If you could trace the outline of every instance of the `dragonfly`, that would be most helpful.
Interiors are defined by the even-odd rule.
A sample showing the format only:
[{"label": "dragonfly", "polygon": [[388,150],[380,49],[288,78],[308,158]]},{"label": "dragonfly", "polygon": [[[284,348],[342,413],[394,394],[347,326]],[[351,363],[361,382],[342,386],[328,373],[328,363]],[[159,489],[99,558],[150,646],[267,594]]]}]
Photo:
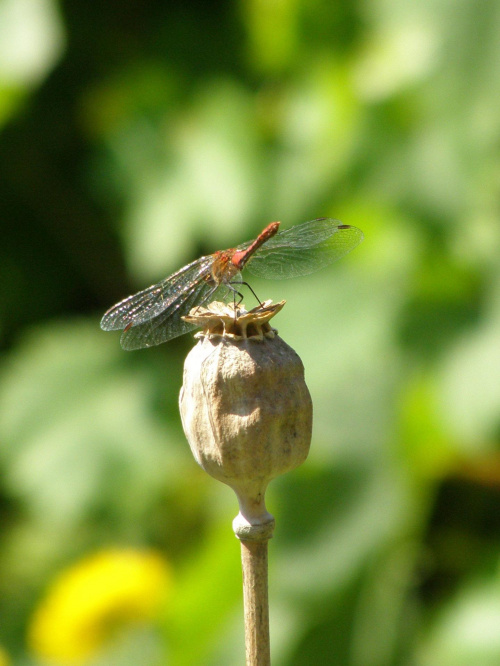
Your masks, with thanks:
[{"label": "dragonfly", "polygon": [[123,349],[134,350],[158,345],[197,328],[183,319],[194,307],[204,305],[213,300],[228,301],[238,295],[242,298],[235,285],[245,284],[253,291],[249,285],[241,279],[242,270],[246,268],[255,276],[270,279],[282,279],[308,275],[339,259],[355,248],[363,239],[363,232],[355,227],[331,218],[319,218],[279,231],[280,222],[270,222],[255,239],[232,248],[201,257],[159,282],[117,303],[106,312],[101,321],[103,331],[123,330],[120,341]]}]

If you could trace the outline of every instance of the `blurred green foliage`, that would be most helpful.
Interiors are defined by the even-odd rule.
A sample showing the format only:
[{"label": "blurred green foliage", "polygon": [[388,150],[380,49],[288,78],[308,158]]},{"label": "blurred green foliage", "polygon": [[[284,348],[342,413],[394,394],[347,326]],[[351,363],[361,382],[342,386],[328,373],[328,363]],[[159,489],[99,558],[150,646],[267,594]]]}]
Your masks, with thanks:
[{"label": "blurred green foliage", "polygon": [[[117,300],[161,278],[201,254],[240,243],[277,218],[285,227],[323,215],[363,228],[366,242],[334,268],[288,283],[251,281],[259,296],[289,301],[276,326],[303,359],[315,409],[313,445],[306,465],[271,485],[268,504],[277,521],[276,537],[270,545],[270,586],[273,662],[277,666],[335,664],[349,666],[492,666],[500,663],[500,261],[499,189],[500,165],[500,3],[469,0],[402,3],[397,0],[365,0],[357,3],[293,0],[193,3],[0,0],[0,284],[0,644],[15,664],[39,664],[26,645],[27,625],[40,598],[57,573],[89,552],[110,546],[149,546],[161,550],[173,569],[174,587],[156,638],[167,663],[184,666],[234,664],[244,661],[238,549],[229,523],[237,511],[234,495],[198,470],[184,441],[177,409],[183,358],[192,343],[191,335],[150,350],[125,354],[116,336],[99,331],[99,316]],[[132,639],[100,664],[129,665],[142,653]]]}]

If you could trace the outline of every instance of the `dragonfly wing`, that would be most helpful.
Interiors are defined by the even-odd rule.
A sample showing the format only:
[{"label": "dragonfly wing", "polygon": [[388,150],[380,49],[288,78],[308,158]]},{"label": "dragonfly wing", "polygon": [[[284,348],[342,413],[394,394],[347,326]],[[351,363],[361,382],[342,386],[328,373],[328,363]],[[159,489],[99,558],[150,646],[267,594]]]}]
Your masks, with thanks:
[{"label": "dragonfly wing", "polygon": [[288,229],[269,239],[250,259],[247,265],[249,272],[257,276],[272,279],[282,279],[306,275],[314,272],[341,258],[357,246],[363,239],[363,233],[355,227],[344,225],[337,220],[326,218],[320,218]]},{"label": "dragonfly wing", "polygon": [[101,328],[106,331],[124,329],[131,324],[135,326],[155,318],[170,307],[170,305],[177,302],[180,295],[190,288],[193,283],[199,281],[205,282],[204,278],[210,274],[210,270],[213,260],[212,256],[205,256],[184,267],[164,280],[141,291],[123,300],[109,309],[104,315],[101,321]]},{"label": "dragonfly wing", "polygon": [[215,298],[226,300],[231,289],[224,284],[219,286],[203,281],[193,286],[190,291],[179,294],[177,299],[173,301],[158,316],[131,327],[123,332],[120,340],[122,348],[126,350],[133,350],[155,346],[195,329],[197,327],[182,320],[183,316],[187,315],[191,309],[198,305],[203,305]]}]

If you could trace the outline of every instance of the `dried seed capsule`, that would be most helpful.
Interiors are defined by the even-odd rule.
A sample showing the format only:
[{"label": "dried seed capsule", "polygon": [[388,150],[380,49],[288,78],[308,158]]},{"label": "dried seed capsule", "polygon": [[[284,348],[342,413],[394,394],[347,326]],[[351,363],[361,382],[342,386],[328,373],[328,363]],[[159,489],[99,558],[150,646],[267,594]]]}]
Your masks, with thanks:
[{"label": "dried seed capsule", "polygon": [[245,539],[262,538],[262,531],[272,531],[274,520],[266,510],[264,496],[268,484],[273,478],[298,466],[306,459],[310,445],[312,425],[312,403],[304,378],[304,368],[299,356],[273,330],[267,321],[284,306],[284,301],[274,305],[267,302],[249,312],[237,311],[236,318],[232,305],[212,304],[209,310],[199,308],[191,312],[189,322],[205,326],[197,344],[187,356],[184,368],[184,381],[180,396],[180,408],[183,427],[195,459],[210,475],[232,487],[238,497],[240,512],[233,525],[239,537]]}]

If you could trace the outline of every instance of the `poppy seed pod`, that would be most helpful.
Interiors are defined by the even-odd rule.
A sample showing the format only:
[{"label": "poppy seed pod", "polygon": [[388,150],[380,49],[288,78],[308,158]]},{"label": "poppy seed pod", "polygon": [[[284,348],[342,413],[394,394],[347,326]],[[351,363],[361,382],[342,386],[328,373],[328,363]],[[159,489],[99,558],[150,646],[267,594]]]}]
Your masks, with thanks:
[{"label": "poppy seed pod", "polygon": [[220,303],[212,303],[209,309],[196,308],[186,320],[203,326],[198,343],[186,357],[183,384],[180,396],[180,410],[184,430],[195,459],[207,473],[233,488],[238,498],[240,512],[233,524],[237,537],[246,540],[270,538],[275,521],[265,508],[265,492],[268,484],[273,478],[298,466],[306,459],[310,445],[312,425],[312,402],[304,377],[304,368],[299,356],[277,335],[268,322],[283,306],[284,302],[273,304],[268,301],[249,312]]}]

